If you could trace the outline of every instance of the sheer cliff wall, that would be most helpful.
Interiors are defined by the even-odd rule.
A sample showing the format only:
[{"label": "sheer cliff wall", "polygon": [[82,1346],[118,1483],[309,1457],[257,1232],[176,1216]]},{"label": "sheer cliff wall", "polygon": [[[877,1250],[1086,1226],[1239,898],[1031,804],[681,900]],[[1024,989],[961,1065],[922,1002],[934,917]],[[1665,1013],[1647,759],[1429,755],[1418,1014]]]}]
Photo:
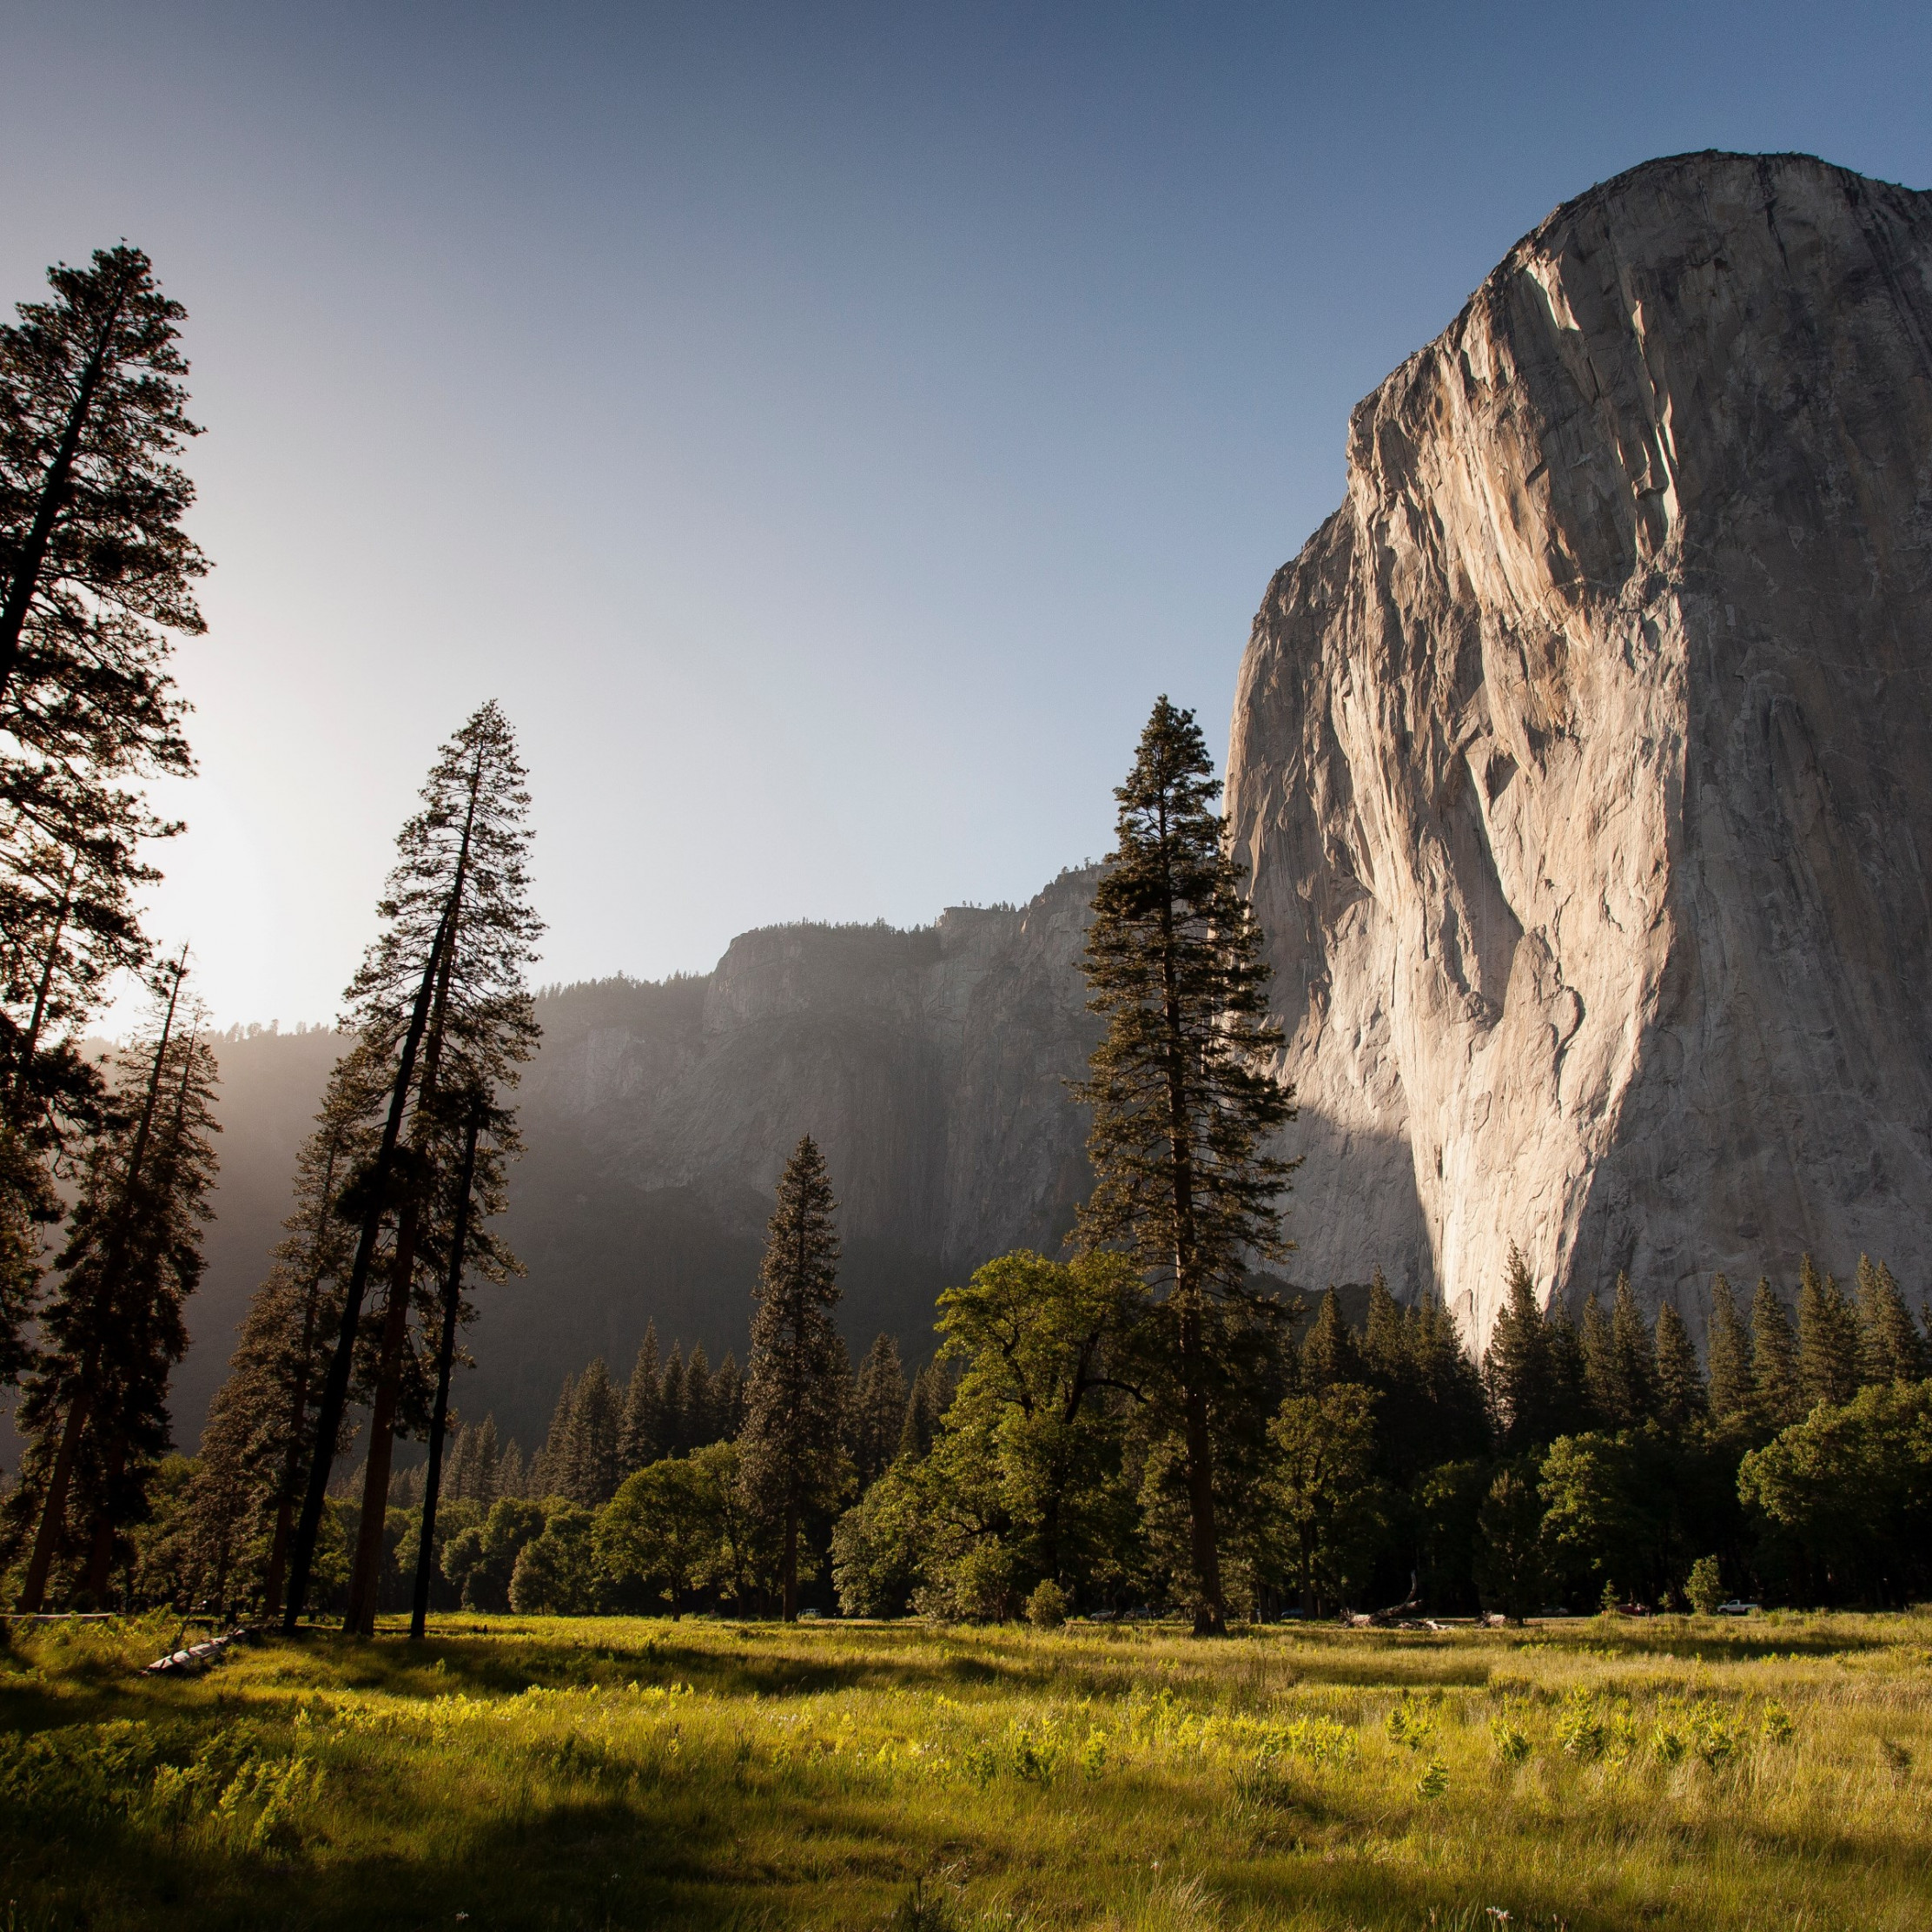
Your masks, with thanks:
[{"label": "sheer cliff wall", "polygon": [[[493,1412],[527,1446],[546,1422],[562,1377],[600,1353],[625,1375],[648,1320],[664,1340],[742,1352],[777,1175],[803,1133],[824,1148],[841,1206],[843,1329],[859,1348],[883,1327],[916,1359],[931,1352],[934,1295],[990,1256],[1023,1244],[1055,1251],[1088,1186],[1084,1115],[1068,1092],[1096,1036],[1078,965],[1095,873],[1070,871],[1021,909],[952,908],[930,928],[778,926],[740,936],[711,974],[652,984],[618,979],[562,989],[538,1001],[544,1040],[519,1095],[527,1152],[514,1169],[504,1233],[529,1269],[525,1280],[474,1291],[480,1318],[468,1338],[478,1366],[457,1385],[464,1413]],[[189,1305],[192,1348],[173,1380],[176,1439],[192,1448],[287,1208],[290,1174],[341,1040],[314,1032],[222,1041],[223,1160],[204,1286]]]},{"label": "sheer cliff wall", "polygon": [[1649,163],[1565,205],[1511,252],[1444,334],[1399,367],[1353,414],[1345,503],[1267,589],[1242,666],[1231,734],[1229,809],[1277,970],[1276,1004],[1292,1034],[1281,1069],[1300,1088],[1297,1277],[1358,1279],[1379,1261],[1397,1287],[1439,1288],[1479,1343],[1500,1300],[1508,1242],[1520,1243],[1545,1292],[1578,1296],[1625,1267],[1648,1296],[1699,1311],[1713,1270],[1793,1273],[1803,1249],[1840,1268],[1869,1249],[1917,1289],[1932,1285],[1932,1025],[1924,991],[1932,925],[1932,198],[1799,157],[1705,154]]}]

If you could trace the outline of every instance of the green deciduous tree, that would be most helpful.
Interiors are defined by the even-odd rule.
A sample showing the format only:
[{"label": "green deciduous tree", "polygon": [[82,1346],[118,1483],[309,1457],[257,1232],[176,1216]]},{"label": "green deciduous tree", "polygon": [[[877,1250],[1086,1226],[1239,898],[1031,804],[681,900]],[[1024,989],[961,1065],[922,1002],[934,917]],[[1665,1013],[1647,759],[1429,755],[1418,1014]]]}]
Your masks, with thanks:
[{"label": "green deciduous tree", "polygon": [[577,1505],[561,1501],[547,1512],[542,1533],[524,1545],[516,1558],[509,1585],[509,1607],[519,1614],[585,1615],[605,1609],[610,1587],[598,1556],[593,1513]]},{"label": "green deciduous tree", "polygon": [[1272,1451],[1267,1491],[1292,1558],[1294,1580],[1305,1611],[1311,1614],[1344,1601],[1366,1581],[1375,1541],[1383,1524],[1386,1499],[1376,1476],[1375,1393],[1359,1385],[1336,1382],[1313,1393],[1288,1395],[1267,1427]]},{"label": "green deciduous tree", "polygon": [[1841,1602],[1863,1596],[1893,1603],[1909,1600],[1932,1578],[1932,1384],[1891,1383],[1866,1388],[1843,1406],[1821,1406],[1743,1459],[1737,1475],[1738,1493],[1764,1526],[1773,1552],[1789,1563],[1798,1594]]},{"label": "green deciduous tree", "polygon": [[1542,1605],[1545,1580],[1543,1535],[1543,1505],[1535,1458],[1525,1455],[1505,1464],[1494,1473],[1479,1513],[1477,1554],[1474,1579],[1485,1607],[1519,1624]]},{"label": "green deciduous tree", "polygon": [[1094,1112],[1088,1146],[1097,1181],[1078,1221],[1083,1246],[1128,1253],[1160,1300],[1148,1330],[1160,1374],[1150,1380],[1180,1444],[1187,1490],[1196,1630],[1212,1633],[1226,1627],[1215,1512],[1216,1434],[1259,1423],[1265,1400],[1267,1346],[1254,1346],[1280,1311],[1247,1284],[1249,1257],[1282,1254],[1280,1201],[1293,1165],[1264,1151],[1269,1135],[1294,1116],[1293,1097],[1267,1067],[1282,1036],[1267,1013],[1261,938],[1213,803],[1220,788],[1194,717],[1159,699],[1126,784],[1118,789],[1116,844],[1096,891],[1085,952],[1090,1006],[1107,1023],[1081,1096]]},{"label": "green deciduous tree", "polygon": [[745,1398],[745,1423],[739,1444],[747,1500],[751,1507],[780,1524],[782,1613],[788,1622],[797,1617],[800,1538],[808,1513],[830,1507],[844,1487],[850,1470],[842,1449],[849,1360],[832,1317],[840,1295],[836,1274],[840,1248],[832,1222],[836,1207],[822,1155],[809,1134],[801,1139],[781,1177],[755,1301]]},{"label": "green deciduous tree", "polygon": [[934,1452],[936,1480],[987,1496],[986,1513],[1004,1518],[1002,1539],[1014,1559],[1016,1586],[1026,1591],[1043,1578],[1064,1584],[1102,1581],[1113,1566],[1108,1559],[1131,1532],[1131,1508],[1121,1479],[1122,1408],[1137,1393],[1130,1355],[1148,1313],[1145,1289],[1129,1259],[1112,1253],[1091,1254],[1066,1265],[1023,1250],[983,1265],[967,1285],[941,1294],[939,1327],[963,1373]]}]

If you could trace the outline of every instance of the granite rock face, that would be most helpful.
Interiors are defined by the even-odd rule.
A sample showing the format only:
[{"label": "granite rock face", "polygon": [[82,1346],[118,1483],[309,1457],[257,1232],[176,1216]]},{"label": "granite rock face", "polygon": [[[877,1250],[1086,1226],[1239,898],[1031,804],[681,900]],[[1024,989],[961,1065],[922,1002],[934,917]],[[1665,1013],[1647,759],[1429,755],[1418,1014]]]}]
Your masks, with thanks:
[{"label": "granite rock face", "polygon": [[1346,501],[1271,584],[1243,664],[1231,738],[1229,809],[1277,971],[1275,1004],[1291,1034],[1281,1072],[1299,1088],[1296,1277],[1360,1280],[1379,1262],[1395,1287],[1439,1290],[1480,1344],[1501,1299],[1507,1244],[1520,1244],[1545,1293],[1578,1297],[1620,1269],[1696,1320],[1713,1272],[1790,1280],[1804,1249],[1843,1274],[1863,1249],[1886,1258],[1915,1298],[1932,1280],[1932,198],[1799,157],[1703,154],[1646,164],[1562,207],[1508,255],[1447,330],[1360,404],[1351,422]]}]

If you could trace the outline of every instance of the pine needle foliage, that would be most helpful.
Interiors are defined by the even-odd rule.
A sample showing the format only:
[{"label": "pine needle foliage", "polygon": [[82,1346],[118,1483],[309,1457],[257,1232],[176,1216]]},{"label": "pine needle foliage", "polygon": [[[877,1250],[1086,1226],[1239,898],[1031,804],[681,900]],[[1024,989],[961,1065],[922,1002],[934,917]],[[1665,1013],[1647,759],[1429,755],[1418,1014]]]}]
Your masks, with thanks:
[{"label": "pine needle foliage", "polygon": [[382,1075],[366,1053],[350,1052],[334,1069],[314,1130],[296,1156],[293,1206],[266,1277],[251,1299],[225,1380],[211,1405],[191,1495],[191,1558],[196,1574],[217,1603],[258,1592],[266,1615],[280,1614],[294,1510],[308,1480],[314,1414],[354,1247],[354,1229],[339,1210],[349,1177],[367,1161],[374,1139],[369,1117]]},{"label": "pine needle foliage", "polygon": [[1751,1312],[1753,1420],[1759,1430],[1772,1433],[1803,1419],[1805,1409],[1799,1371],[1797,1345],[1788,1313],[1766,1277],[1759,1277]]},{"label": "pine needle foliage", "polygon": [[218,1072],[176,966],[165,986],[151,1037],[120,1055],[120,1085],[129,1099],[115,1128],[90,1147],[50,1300],[41,1317],[41,1353],[21,1404],[18,1423],[30,1445],[15,1502],[15,1521],[33,1530],[19,1607],[38,1611],[51,1591],[64,1601],[105,1605],[127,1530],[146,1516],[148,1485],[169,1441],[167,1381],[188,1340],[182,1309],[202,1273],[202,1232],[215,1175],[214,1096]]},{"label": "pine needle foliage", "polygon": [[1862,1333],[1863,1380],[1869,1384],[1919,1381],[1932,1369],[1932,1357],[1888,1266],[1861,1254],[1857,1267],[1859,1318]]},{"label": "pine needle foliage", "polygon": [[836,1205],[824,1158],[809,1134],[801,1139],[781,1174],[755,1302],[745,1396],[745,1421],[739,1444],[742,1482],[751,1506],[780,1525],[782,1614],[788,1622],[797,1617],[800,1538],[808,1514],[832,1505],[844,1487],[847,1470],[843,1445],[848,1359],[833,1320],[840,1295],[837,1273],[841,1251],[833,1221]]},{"label": "pine needle foliage", "polygon": [[[430,1391],[443,1373],[437,1340],[420,1349],[411,1342],[412,1316],[433,1336],[442,1329],[447,1241],[456,1219],[454,1174],[466,1164],[466,1121],[485,1109],[485,1133],[475,1151],[468,1224],[469,1259],[486,1279],[518,1272],[514,1259],[486,1224],[502,1208],[506,1164],[520,1151],[513,1112],[496,1099],[534,1051],[538,1033],[526,976],[542,926],[528,903],[529,797],[510,722],[497,705],[484,704],[441,748],[421,792],[422,805],[398,834],[398,857],[377,911],[385,923],[347,991],[344,1026],[385,1074],[386,1116],[373,1155],[349,1188],[361,1227],[318,1413],[319,1440],[334,1439],[359,1358],[372,1400],[364,1491],[351,1576],[347,1624],[366,1632],[374,1626],[394,1435],[400,1426],[429,1426]],[[321,1518],[328,1458],[315,1459],[294,1540],[287,1627],[300,1615]],[[380,1323],[359,1354],[362,1304],[387,1231],[387,1294]]]},{"label": "pine needle foliage", "polygon": [[1798,1369],[1803,1406],[1808,1411],[1822,1401],[1836,1407],[1849,1401],[1863,1384],[1864,1346],[1856,1309],[1833,1276],[1820,1276],[1809,1253],[1803,1257],[1798,1305]]},{"label": "pine needle foliage", "polygon": [[1709,1413],[1709,1401],[1695,1346],[1686,1326],[1673,1307],[1667,1304],[1659,1309],[1655,1333],[1655,1353],[1658,1418],[1674,1428],[1685,1429]]},{"label": "pine needle foliage", "polygon": [[850,1409],[849,1447],[857,1490],[863,1494],[897,1456],[904,1428],[910,1391],[896,1340],[888,1333],[877,1336],[857,1373]]},{"label": "pine needle foliage", "polygon": [[1283,1311],[1248,1286],[1250,1260],[1285,1255],[1280,1202],[1294,1164],[1267,1150],[1269,1138],[1294,1116],[1293,1095],[1268,1070],[1283,1035],[1267,1013],[1262,940],[1214,803],[1221,788],[1193,712],[1157,700],[1128,779],[1117,791],[1116,842],[1096,890],[1084,955],[1089,1006],[1107,1024],[1078,1096],[1093,1110],[1088,1144],[1096,1184],[1079,1214],[1077,1240],[1085,1251],[1115,1249],[1130,1256],[1156,1297],[1143,1332],[1184,1456],[1197,1629],[1211,1633],[1226,1628],[1214,1510],[1216,1433],[1260,1421],[1241,1413],[1258,1400],[1268,1346],[1255,1341]]},{"label": "pine needle foliage", "polygon": [[1756,1412],[1750,1335],[1737,1310],[1735,1296],[1726,1276],[1720,1273],[1713,1280],[1707,1327],[1708,1401],[1711,1419],[1723,1429],[1748,1428]]},{"label": "pine needle foliage", "polygon": [[188,420],[177,329],[184,311],[161,293],[146,255],[123,243],[77,268],[62,263],[49,271],[50,300],[19,305],[17,322],[0,328],[0,1380],[15,1380],[26,1360],[22,1330],[37,1289],[43,1231],[59,1218],[76,1177],[72,1146],[106,1124],[107,1088],[77,1042],[113,974],[148,964],[134,894],[158,876],[138,857],[139,842],[179,830],[146,808],[138,781],[193,770],[168,665],[175,637],[204,628],[190,588],[207,564],[181,527],[194,490],[173,460],[196,428]]}]

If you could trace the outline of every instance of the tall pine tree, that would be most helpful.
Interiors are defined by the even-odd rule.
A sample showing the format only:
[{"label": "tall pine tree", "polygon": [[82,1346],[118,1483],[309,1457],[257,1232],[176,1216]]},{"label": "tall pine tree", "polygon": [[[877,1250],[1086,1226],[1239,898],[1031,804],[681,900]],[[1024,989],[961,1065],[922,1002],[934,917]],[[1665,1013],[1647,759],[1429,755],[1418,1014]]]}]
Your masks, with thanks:
[{"label": "tall pine tree", "polygon": [[61,1217],[62,1160],[75,1141],[103,1127],[105,1088],[77,1043],[110,976],[148,961],[132,893],[156,876],[138,859],[139,842],[181,829],[155,817],[131,786],[147,776],[186,776],[193,768],[168,666],[175,637],[203,629],[190,587],[207,565],[180,526],[194,490],[174,460],[195,428],[187,420],[177,328],[184,312],[160,292],[146,255],[125,245],[96,254],[89,268],[50,269],[50,300],[19,306],[17,323],[0,328],[0,1381],[15,1380],[26,1360],[23,1328],[36,1292],[44,1227]]},{"label": "tall pine tree", "polygon": [[1513,1455],[1543,1446],[1572,1426],[1574,1410],[1565,1399],[1565,1377],[1552,1327],[1538,1305],[1536,1287],[1526,1260],[1512,1241],[1507,1254],[1505,1304],[1497,1314],[1483,1362],[1483,1376],[1505,1452]]},{"label": "tall pine tree", "polygon": [[65,1593],[103,1603],[124,1532],[144,1515],[148,1481],[168,1441],[167,1386],[170,1369],[187,1346],[182,1306],[200,1279],[202,1229],[215,1176],[214,1057],[198,1031],[199,1015],[183,998],[184,964],[175,965],[164,981],[151,1041],[122,1055],[122,1084],[132,1104],[89,1153],[65,1245],[55,1265],[60,1279],[42,1319],[43,1348],[20,1407],[19,1426],[30,1443],[14,1511],[33,1536],[18,1604],[24,1612],[41,1610],[57,1577],[66,1577]]},{"label": "tall pine tree", "polygon": [[1714,1277],[1707,1327],[1708,1401],[1711,1419],[1722,1429],[1748,1428],[1756,1408],[1750,1339],[1726,1276],[1721,1273]]},{"label": "tall pine tree", "polygon": [[654,1322],[648,1323],[626,1388],[619,1429],[619,1459],[621,1478],[659,1459],[664,1454],[665,1435],[662,1379],[658,1338]]},{"label": "tall pine tree", "polygon": [[1859,1317],[1862,1333],[1863,1379],[1868,1384],[1884,1385],[1896,1381],[1914,1382],[1925,1379],[1929,1366],[1925,1338],[1922,1335],[1888,1267],[1861,1254],[1857,1272]]},{"label": "tall pine tree", "polygon": [[1675,1428],[1684,1429],[1708,1414],[1708,1399],[1703,1375],[1690,1331],[1675,1309],[1666,1303],[1659,1311],[1654,1338],[1658,1417]]},{"label": "tall pine tree", "polygon": [[[386,923],[347,991],[347,1022],[363,1049],[390,1069],[386,1115],[374,1153],[353,1189],[361,1227],[318,1415],[319,1440],[333,1440],[351,1390],[364,1297],[387,1232],[386,1297],[380,1325],[361,1355],[372,1397],[364,1492],[352,1563],[347,1628],[372,1632],[385,1549],[383,1535],[394,1438],[412,1392],[427,1405],[427,1380],[411,1341],[412,1314],[439,1331],[442,1300],[437,1256],[448,1227],[435,1217],[454,1208],[452,1175],[460,1160],[462,1108],[447,1096],[492,1093],[511,1085],[534,1048],[537,1030],[524,975],[542,927],[527,903],[528,797],[509,722],[495,704],[485,704],[441,750],[421,793],[423,805],[398,835],[398,860],[378,910]],[[294,1540],[287,1626],[300,1614],[321,1518],[329,1459],[315,1457]]]},{"label": "tall pine tree", "polygon": [[841,1249],[832,1224],[836,1206],[823,1157],[810,1135],[801,1138],[780,1179],[755,1302],[740,1456],[742,1479],[751,1506],[780,1525],[782,1615],[789,1622],[798,1613],[799,1539],[808,1514],[830,1505],[844,1485],[845,1465],[842,1449],[848,1361],[832,1316],[840,1297],[836,1272]]},{"label": "tall pine tree", "polygon": [[1080,1097],[1093,1109],[1088,1146],[1097,1182],[1079,1215],[1078,1239],[1086,1250],[1116,1249],[1130,1255],[1157,1297],[1143,1334],[1168,1429],[1179,1440],[1187,1493],[1195,1629],[1205,1635],[1226,1629],[1216,1511],[1216,1434],[1260,1435],[1280,1303],[1250,1288],[1249,1260],[1285,1254],[1280,1201],[1294,1165],[1265,1151],[1267,1137],[1294,1117],[1293,1095],[1267,1068],[1283,1036],[1267,1013],[1262,940],[1214,802],[1221,790],[1194,716],[1162,698],[1156,702],[1127,782],[1117,790],[1116,843],[1095,894],[1084,957],[1090,1007],[1107,1024]]},{"label": "tall pine tree", "polygon": [[208,1569],[224,1576],[261,1538],[260,1586],[266,1615],[280,1616],[294,1515],[308,1472],[314,1411],[327,1369],[330,1337],[340,1319],[340,1297],[353,1257],[354,1232],[338,1210],[348,1178],[367,1156],[373,1137],[367,1119],[381,1073],[365,1055],[350,1053],[334,1069],[314,1131],[297,1155],[294,1206],[264,1280],[251,1300],[226,1380],[211,1405],[190,1501]]},{"label": "tall pine tree", "polygon": [[1805,1409],[1800,1378],[1796,1343],[1788,1313],[1766,1277],[1759,1278],[1751,1311],[1753,1419],[1760,1431],[1772,1434],[1803,1419]]},{"label": "tall pine tree", "polygon": [[1800,1387],[1805,1412],[1821,1402],[1837,1407],[1849,1401],[1863,1382],[1863,1343],[1856,1311],[1833,1276],[1820,1277],[1809,1253],[1802,1258],[1798,1315],[1798,1362]]},{"label": "tall pine tree", "polygon": [[862,1496],[897,1457],[904,1426],[909,1389],[895,1338],[883,1333],[877,1337],[859,1370],[851,1399],[849,1446],[857,1491]]}]

